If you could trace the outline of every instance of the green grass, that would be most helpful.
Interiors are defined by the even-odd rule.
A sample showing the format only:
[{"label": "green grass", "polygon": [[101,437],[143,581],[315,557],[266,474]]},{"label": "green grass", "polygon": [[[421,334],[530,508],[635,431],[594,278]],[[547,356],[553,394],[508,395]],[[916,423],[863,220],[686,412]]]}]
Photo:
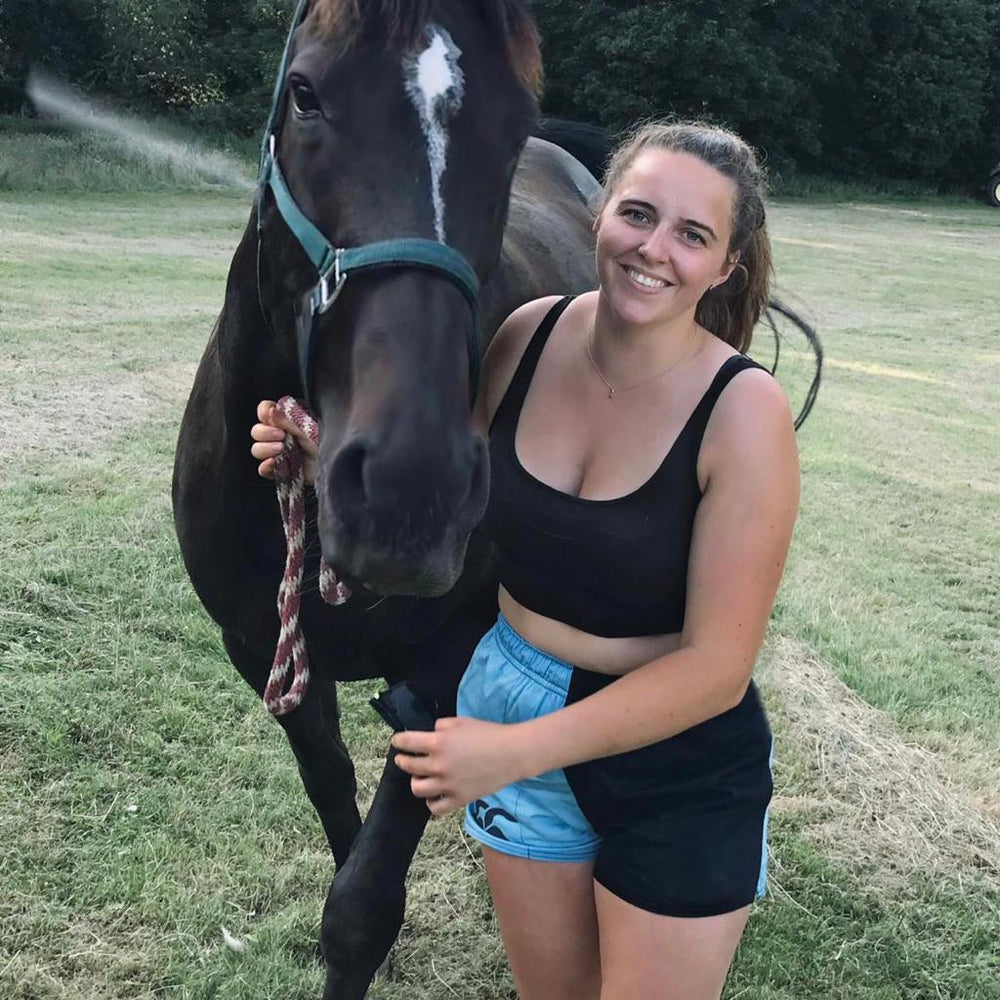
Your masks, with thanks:
[{"label": "green grass", "polygon": [[[282,735],[232,669],[185,578],[172,532],[168,495],[172,451],[183,400],[222,297],[226,268],[247,216],[247,198],[226,192],[0,195],[6,226],[0,253],[0,418],[6,437],[0,500],[0,996],[14,1000],[243,1000],[316,998],[322,981],[315,940],[332,864]],[[1000,325],[993,289],[1000,250],[1000,216],[985,207],[933,201],[896,206],[859,201],[778,203],[771,212],[782,292],[812,315],[829,359],[816,411],[799,436],[804,470],[803,510],[760,675],[778,743],[771,887],[752,919],[726,991],[730,1000],[983,1000],[1000,996],[1000,855],[987,852],[1000,841],[999,546],[998,536]],[[513,998],[475,850],[452,819],[432,824],[411,872],[408,916],[388,977],[371,990],[374,999]],[[377,682],[342,685],[346,736],[354,751],[365,805],[380,771],[387,732],[364,704]],[[805,361],[787,350],[782,368],[797,393]],[[225,948],[222,926],[249,943],[243,955]]]}]

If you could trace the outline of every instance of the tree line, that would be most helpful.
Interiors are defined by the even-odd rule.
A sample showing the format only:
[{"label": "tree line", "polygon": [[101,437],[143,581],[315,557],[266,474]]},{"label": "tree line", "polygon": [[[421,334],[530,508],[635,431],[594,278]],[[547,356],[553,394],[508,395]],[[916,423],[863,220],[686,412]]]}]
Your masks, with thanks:
[{"label": "tree line", "polygon": [[[773,170],[871,181],[894,177],[946,190],[979,188],[991,166],[1000,159],[1000,27],[995,0],[853,0],[534,0],[546,67],[545,111],[618,129],[641,117],[666,114],[705,118],[732,126],[764,152]],[[0,0],[0,113],[25,110],[24,83],[29,64],[40,64],[84,90],[108,95],[137,110],[166,113],[218,133],[253,135],[261,130],[293,3],[281,0]]]}]

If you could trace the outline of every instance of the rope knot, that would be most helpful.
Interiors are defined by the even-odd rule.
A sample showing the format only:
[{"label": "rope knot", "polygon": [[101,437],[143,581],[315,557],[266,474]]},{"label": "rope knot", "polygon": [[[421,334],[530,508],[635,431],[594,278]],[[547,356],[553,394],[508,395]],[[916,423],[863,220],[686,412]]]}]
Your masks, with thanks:
[{"label": "rope knot", "polygon": [[[283,715],[298,707],[304,696],[309,678],[308,657],[299,619],[305,552],[305,493],[304,456],[295,436],[288,432],[285,437],[283,451],[274,461],[275,482],[287,547],[285,572],[278,592],[277,605],[280,618],[280,633],[273,663],[263,697],[266,708],[275,716]],[[276,403],[279,411],[314,442],[318,442],[319,426],[309,411],[296,399],[286,395]],[[342,604],[350,597],[351,591],[343,581],[339,581],[326,560],[321,558],[319,584],[320,594],[325,602],[334,606]],[[283,690],[290,671],[292,678],[287,690]]]}]

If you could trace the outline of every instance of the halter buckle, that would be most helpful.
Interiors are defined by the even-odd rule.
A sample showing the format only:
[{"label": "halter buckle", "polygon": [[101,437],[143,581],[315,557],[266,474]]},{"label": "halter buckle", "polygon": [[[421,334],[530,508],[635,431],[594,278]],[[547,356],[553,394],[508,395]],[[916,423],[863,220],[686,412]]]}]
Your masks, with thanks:
[{"label": "halter buckle", "polygon": [[[326,312],[338,297],[347,277],[346,272],[341,272],[341,260],[343,249],[338,247],[335,251],[333,265],[320,275],[319,286],[319,294],[316,311],[319,315]],[[331,271],[333,279],[333,287],[331,292],[330,285]]]}]

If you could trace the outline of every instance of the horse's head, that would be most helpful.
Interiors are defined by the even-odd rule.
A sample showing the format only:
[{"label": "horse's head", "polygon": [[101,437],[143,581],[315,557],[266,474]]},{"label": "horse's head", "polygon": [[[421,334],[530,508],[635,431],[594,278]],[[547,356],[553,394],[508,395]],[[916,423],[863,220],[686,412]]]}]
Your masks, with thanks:
[{"label": "horse's head", "polygon": [[[315,0],[294,34],[275,119],[275,155],[295,203],[335,248],[355,248],[381,241],[416,237],[455,249],[483,280],[499,258],[513,170],[533,120],[540,63],[534,27],[521,0]],[[347,576],[380,593],[441,594],[452,587],[460,573],[469,533],[484,513],[489,480],[486,444],[471,424],[471,373],[478,366],[474,302],[448,274],[416,263],[366,269],[351,274],[330,309],[316,315],[305,389],[322,426],[317,482],[320,539],[326,560]],[[309,296],[318,276],[268,198],[262,214],[268,269],[295,303],[299,327],[309,322]]]}]

